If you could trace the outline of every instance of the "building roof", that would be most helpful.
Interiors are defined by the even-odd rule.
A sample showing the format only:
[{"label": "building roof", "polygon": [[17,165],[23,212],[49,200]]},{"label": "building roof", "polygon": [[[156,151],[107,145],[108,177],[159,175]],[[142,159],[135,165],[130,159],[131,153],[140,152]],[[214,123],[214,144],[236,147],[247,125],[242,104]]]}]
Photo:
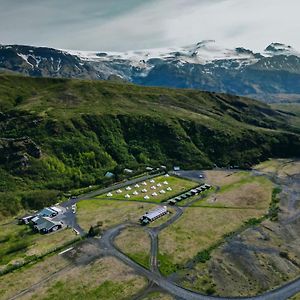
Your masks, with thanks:
[{"label": "building roof", "polygon": [[58,207],[54,206],[51,206],[50,209],[54,210],[56,212],[61,213],[62,211],[62,209]]},{"label": "building roof", "polygon": [[23,215],[23,216],[19,218],[19,220],[23,220],[28,218],[32,218],[35,216],[32,214],[25,214],[27,215]]},{"label": "building roof", "polygon": [[153,219],[161,215],[162,214],[167,212],[167,208],[164,206],[162,207],[158,207],[153,210],[150,211],[143,215],[143,217],[150,218],[148,219]]},{"label": "building roof", "polygon": [[43,217],[37,216],[33,218],[32,221],[33,222],[37,225],[42,224],[43,223],[45,218]]},{"label": "building roof", "polygon": [[105,177],[111,178],[115,176],[114,173],[110,172],[106,172]]},{"label": "building roof", "polygon": [[37,216],[44,216],[48,217],[52,215],[53,214],[57,214],[57,211],[54,210],[50,208],[47,207],[43,209],[37,213]]},{"label": "building roof", "polygon": [[46,229],[44,230],[49,230],[54,226],[60,223],[56,222],[50,220],[46,218],[40,218],[40,223],[39,223],[36,225],[35,226],[36,229],[40,231],[41,230]]}]

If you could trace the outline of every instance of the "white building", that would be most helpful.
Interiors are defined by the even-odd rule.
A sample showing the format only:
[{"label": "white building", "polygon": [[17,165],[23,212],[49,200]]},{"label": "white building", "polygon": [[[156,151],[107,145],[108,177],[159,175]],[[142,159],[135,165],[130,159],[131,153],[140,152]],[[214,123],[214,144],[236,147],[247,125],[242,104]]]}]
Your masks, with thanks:
[{"label": "white building", "polygon": [[158,207],[153,210],[150,211],[145,213],[140,219],[141,224],[144,225],[145,225],[167,214],[168,213],[166,205],[162,207]]}]

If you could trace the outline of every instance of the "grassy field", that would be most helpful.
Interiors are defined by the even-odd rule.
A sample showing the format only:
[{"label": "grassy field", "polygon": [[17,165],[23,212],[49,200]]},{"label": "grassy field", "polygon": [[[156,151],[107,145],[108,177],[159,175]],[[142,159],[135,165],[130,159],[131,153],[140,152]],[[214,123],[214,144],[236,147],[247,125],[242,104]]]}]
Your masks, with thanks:
[{"label": "grassy field", "polygon": [[80,226],[86,230],[89,230],[90,226],[95,225],[99,222],[103,222],[103,229],[122,223],[127,221],[130,222],[138,223],[139,218],[147,211],[157,206],[158,205],[149,203],[127,202],[123,202],[108,200],[85,200],[77,203],[77,219]]},{"label": "grassy field", "polygon": [[23,225],[18,225],[12,221],[1,225],[0,226],[0,271],[12,264],[18,264],[31,259],[35,256],[39,256],[44,254],[75,239],[76,237],[75,233],[68,229],[64,229],[52,234],[44,235],[34,233],[29,226]]},{"label": "grassy field", "polygon": [[[243,229],[234,235],[229,235],[229,239],[224,240],[222,244],[214,244],[204,257],[205,251],[201,251],[204,261],[200,261],[197,256],[191,268],[187,268],[178,272],[179,281],[184,287],[208,294],[213,294],[228,297],[255,296],[280,285],[299,277],[299,236],[297,228],[299,222],[292,222],[287,225],[270,218],[249,221]],[[227,205],[233,201],[235,205],[244,199],[249,206],[241,211],[264,211],[255,209],[263,204],[267,207],[268,201],[273,194],[272,204],[274,200],[274,192],[283,189],[282,193],[276,193],[279,207],[279,219],[283,219],[289,211],[290,199],[288,195],[296,196],[299,189],[297,181],[287,177],[300,171],[299,165],[295,160],[281,159],[277,160],[270,160],[261,164],[255,168],[272,176],[278,176],[282,177],[277,180],[278,186],[273,185],[263,177],[246,177],[238,172],[233,175],[227,173],[223,179],[220,173],[210,177],[220,186],[220,193],[215,195],[219,201],[224,201]],[[216,211],[228,211],[232,208],[219,208],[215,203]],[[232,222],[232,217],[228,216],[227,222]],[[292,215],[297,212],[296,206],[292,211]],[[259,198],[259,202],[247,201]],[[209,171],[210,175],[214,175],[214,171]],[[232,192],[236,190],[236,198]],[[281,181],[283,186],[280,188]]]},{"label": "grassy field", "polygon": [[115,243],[118,248],[134,260],[145,267],[149,269],[150,263],[150,254],[151,242],[148,233],[144,231],[142,227],[129,227],[122,231],[120,235],[115,239]]},{"label": "grassy field", "polygon": [[[202,206],[225,207],[240,208],[267,209],[271,201],[272,196],[273,184],[268,178],[261,176],[254,176],[249,172],[238,172],[231,175],[225,175],[225,177],[222,181],[222,178],[217,179],[218,181],[223,183],[217,193],[213,194],[199,201],[194,203],[193,206]],[[209,171],[205,173],[214,173],[214,171]],[[212,174],[208,175],[212,177]]]},{"label": "grassy field", "polygon": [[135,294],[145,287],[147,281],[143,278],[134,274],[131,269],[112,257],[98,259],[87,265],[74,265],[68,266],[69,262],[59,256],[55,256],[29,268],[5,276],[0,282],[0,299],[6,299],[44,279],[55,272],[59,270],[55,275],[39,285],[34,289],[28,293],[22,296],[22,299],[47,299],[56,300],[61,299],[65,300],[82,299],[105,299],[109,300],[124,299],[129,299]]},{"label": "grassy field", "polygon": [[[159,203],[188,190],[198,185],[195,182],[171,176],[170,177],[160,176],[155,178],[153,183],[149,180],[145,181],[147,185],[142,185],[140,182],[136,188],[134,185],[129,186],[131,190],[126,190],[126,188],[121,189],[122,192],[118,194],[116,190],[111,192],[112,196],[108,198],[107,194],[101,195],[96,198],[103,199],[109,199],[109,198],[121,200],[144,201],[155,202]],[[169,186],[173,190],[171,191],[166,190]],[[153,192],[157,193],[157,196],[152,196]],[[125,198],[126,194],[130,195],[130,198]],[[165,191],[164,195],[160,193],[161,190]],[[142,192],[143,188],[147,190],[147,192]],[[134,191],[138,193],[138,195],[133,195]],[[145,195],[149,197],[149,199],[144,199]],[[151,189],[155,185],[155,190]],[[165,181],[168,184],[164,184]],[[162,186],[156,186],[160,184]]]},{"label": "grassy field", "polygon": [[214,191],[210,191],[206,197],[194,203],[192,207],[186,209],[182,217],[175,223],[162,232],[159,237],[160,267],[162,273],[167,274],[171,273],[183,265],[202,251],[208,249],[223,240],[226,235],[230,234],[238,229],[246,222],[251,219],[262,217],[268,210],[272,197],[273,185],[267,178],[258,176],[253,176],[248,172],[207,171],[205,175],[208,182],[219,187]]},{"label": "grassy field", "polygon": [[41,299],[45,300],[60,299],[64,300],[67,299],[104,299],[108,300],[125,299],[129,299],[135,294],[141,290],[146,286],[147,281],[143,278],[134,274],[130,268],[124,265],[116,259],[110,257],[100,259],[87,266],[76,268],[69,272],[58,277],[51,285],[47,284],[43,289],[38,291],[33,295],[32,299]]},{"label": "grassy field", "polygon": [[204,172],[205,180],[208,183],[214,186],[217,186],[222,187],[228,185],[233,184],[240,181],[244,178],[249,177],[249,176],[248,172],[244,171],[239,171],[239,172],[227,170],[210,170]]},{"label": "grassy field", "polygon": [[69,262],[61,257],[63,256],[55,255],[47,258],[33,265],[29,265],[21,269],[11,273],[5,275],[0,277],[0,299],[4,300],[12,297],[23,290],[29,287],[46,278],[51,274],[65,268],[69,265]]},{"label": "grassy field", "polygon": [[183,265],[189,260],[196,256],[198,252],[206,249],[223,239],[225,235],[230,233],[236,230],[249,219],[259,217],[263,215],[265,211],[250,209],[232,209],[206,208],[196,207],[194,208],[187,208],[184,214],[180,220],[169,227],[160,234],[159,239],[160,263],[160,268],[163,274],[167,274],[174,270],[174,265]]}]

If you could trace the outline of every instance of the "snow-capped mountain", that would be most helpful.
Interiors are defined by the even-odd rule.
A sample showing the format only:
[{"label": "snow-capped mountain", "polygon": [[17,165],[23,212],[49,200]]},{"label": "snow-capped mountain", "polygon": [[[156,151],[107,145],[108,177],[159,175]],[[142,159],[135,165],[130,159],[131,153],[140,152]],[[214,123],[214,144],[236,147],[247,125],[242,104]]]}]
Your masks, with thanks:
[{"label": "snow-capped mountain", "polygon": [[216,92],[222,92],[248,96],[268,101],[300,100],[300,54],[290,46],[278,43],[272,43],[260,54],[241,47],[232,49],[220,46],[214,41],[209,40],[200,42],[191,46],[120,52],[61,50],[46,48],[14,45],[10,46],[0,46],[0,68],[14,71],[33,76],[38,76],[99,79],[113,79],[117,78],[143,85],[149,85],[187,88],[194,88]]}]

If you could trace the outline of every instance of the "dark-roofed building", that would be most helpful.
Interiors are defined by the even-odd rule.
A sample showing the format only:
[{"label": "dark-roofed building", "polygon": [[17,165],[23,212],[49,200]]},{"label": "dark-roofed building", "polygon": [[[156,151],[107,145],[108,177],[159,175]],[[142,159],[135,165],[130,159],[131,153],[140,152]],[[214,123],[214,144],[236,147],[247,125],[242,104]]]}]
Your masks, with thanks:
[{"label": "dark-roofed building", "polygon": [[29,215],[26,215],[18,219],[18,223],[21,224],[29,224],[30,222],[35,216],[31,214],[27,214]]},{"label": "dark-roofed building", "polygon": [[173,199],[169,200],[168,199],[168,204],[171,205],[175,205],[177,201]]},{"label": "dark-roofed building", "polygon": [[47,207],[43,209],[36,214],[36,216],[45,217],[52,218],[58,215],[59,213],[59,211],[55,209],[55,210],[51,207],[52,208]]},{"label": "dark-roofed building", "polygon": [[42,217],[38,218],[37,216],[38,220],[35,220],[35,222],[34,229],[39,232],[45,234],[56,231],[62,228],[63,227],[63,223],[61,222],[57,222],[45,217]]}]

